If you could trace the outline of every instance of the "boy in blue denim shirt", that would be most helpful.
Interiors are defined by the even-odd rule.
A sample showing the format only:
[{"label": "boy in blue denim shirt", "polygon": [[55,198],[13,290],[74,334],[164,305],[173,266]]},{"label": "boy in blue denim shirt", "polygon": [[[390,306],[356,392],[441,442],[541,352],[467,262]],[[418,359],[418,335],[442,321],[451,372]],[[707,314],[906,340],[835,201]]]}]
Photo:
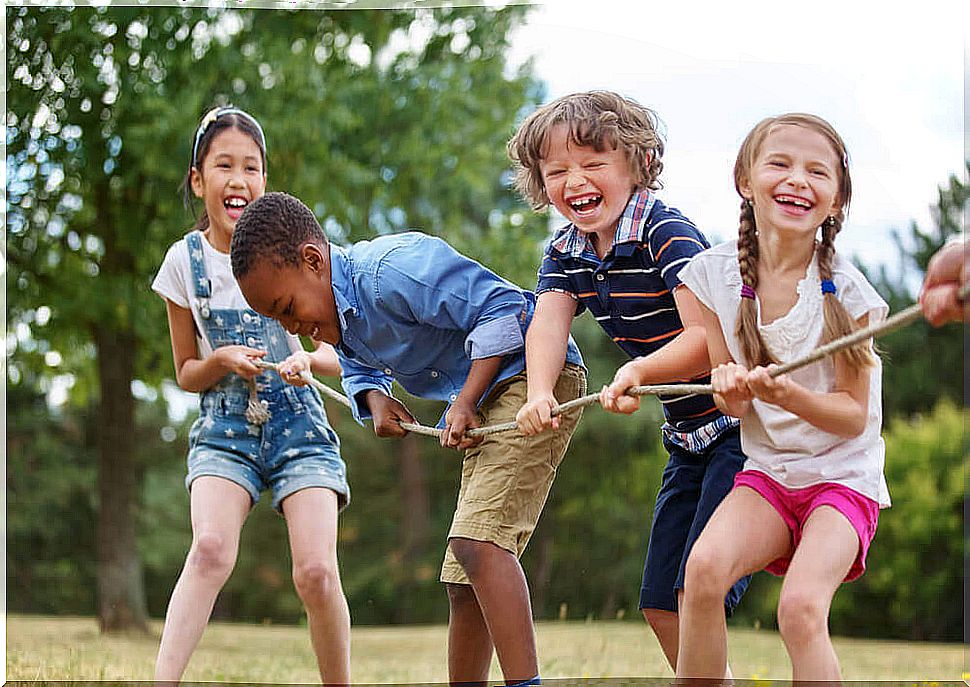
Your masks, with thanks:
[{"label": "boy in blue denim shirt", "polygon": [[[579,414],[563,416],[561,431],[528,438],[503,433],[471,439],[464,432],[472,427],[512,420],[526,398],[524,339],[534,308],[534,297],[457,252],[440,239],[415,232],[380,237],[345,248],[330,245],[312,212],[301,201],[282,193],[269,193],[249,205],[237,223],[231,247],[233,272],[248,302],[256,311],[280,321],[287,330],[335,345],[343,370],[343,383],[357,420],[372,419],[378,437],[406,435],[399,423],[415,421],[404,405],[390,394],[393,380],[415,396],[443,400],[449,404],[438,425],[444,429],[441,445],[465,451],[460,489],[441,575],[449,594],[449,681],[485,683],[494,646],[507,683],[538,684],[538,668],[528,587],[518,559],[534,529]],[[553,385],[566,401],[585,393],[585,372],[578,349],[570,338]]]},{"label": "boy in blue denim shirt", "polygon": [[[531,435],[556,424],[550,412],[560,398],[553,393],[554,369],[561,364],[572,319],[588,309],[611,339],[632,359],[618,370],[611,385],[600,393],[604,409],[630,414],[639,407],[639,398],[623,394],[631,386],[690,380],[705,384],[710,372],[706,335],[697,301],[676,276],[693,255],[710,245],[689,219],[654,196],[664,150],[653,111],[607,90],[567,95],[537,110],[525,120],[507,147],[516,167],[516,185],[537,210],[551,204],[569,221],[551,240],[539,269],[537,314],[527,337],[528,401],[516,418],[521,431]],[[640,592],[640,607],[674,670],[678,651],[678,610],[688,553],[711,514],[730,489],[743,463],[737,419],[720,414],[709,394],[662,398],[664,414],[663,443],[670,455],[656,500]],[[729,614],[747,587],[747,576],[736,583],[724,599]]]}]

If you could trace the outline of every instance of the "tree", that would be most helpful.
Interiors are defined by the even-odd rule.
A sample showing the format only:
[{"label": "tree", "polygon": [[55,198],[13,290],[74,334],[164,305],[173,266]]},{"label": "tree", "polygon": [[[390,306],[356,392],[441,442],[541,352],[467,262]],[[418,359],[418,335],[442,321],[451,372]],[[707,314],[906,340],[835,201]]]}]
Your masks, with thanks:
[{"label": "tree", "polygon": [[[885,360],[884,379],[884,413],[887,417],[913,415],[933,406],[942,397],[958,404],[963,399],[964,377],[953,372],[964,369],[963,333],[958,325],[935,328],[920,320],[877,341]],[[884,267],[875,275],[869,274],[870,280],[887,301],[893,313],[914,303],[930,257],[951,237],[963,231],[970,193],[970,186],[954,175],[939,190],[938,201],[932,211],[934,227],[921,229],[914,221],[911,225],[905,241],[898,231],[892,234],[899,252],[901,266],[899,275],[890,276]]]},{"label": "tree", "polygon": [[[271,187],[283,188],[306,199],[336,241],[415,227],[472,242],[515,203],[503,182],[504,144],[516,114],[538,94],[528,71],[507,76],[503,57],[508,33],[528,8],[318,12],[98,6],[94,7],[7,7],[7,89],[9,326],[23,332],[8,368],[8,383],[17,385],[35,373],[44,379],[69,373],[73,377],[72,403],[95,408],[98,486],[98,613],[102,630],[145,629],[146,613],[136,535],[139,487],[144,470],[135,458],[133,381],[156,385],[171,373],[164,309],[147,287],[167,248],[187,227],[175,192],[188,160],[191,134],[203,110],[229,100],[258,114],[266,125]],[[62,356],[53,370],[42,363],[45,352]]]}]

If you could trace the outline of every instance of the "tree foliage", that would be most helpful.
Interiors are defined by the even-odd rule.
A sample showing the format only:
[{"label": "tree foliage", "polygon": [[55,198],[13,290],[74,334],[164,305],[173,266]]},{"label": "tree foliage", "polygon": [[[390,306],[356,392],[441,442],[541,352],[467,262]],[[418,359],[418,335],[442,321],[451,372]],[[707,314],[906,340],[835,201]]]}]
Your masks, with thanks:
[{"label": "tree foliage", "polygon": [[[194,221],[180,205],[178,190],[199,116],[211,106],[233,102],[260,118],[268,140],[269,187],[303,197],[336,243],[414,228],[436,234],[520,285],[531,289],[547,232],[547,216],[534,213],[510,191],[504,144],[516,125],[544,96],[528,65],[513,73],[505,62],[509,34],[529,8],[361,11],[246,11],[225,7],[19,7],[7,7],[8,466],[8,605],[14,611],[100,613],[104,629],[143,625],[146,616],[161,617],[191,540],[184,463],[189,417],[177,423],[167,416],[160,385],[173,376],[163,303],[148,288],[166,250]],[[589,407],[566,457],[524,561],[537,617],[637,617],[637,593],[653,504],[666,456],[658,437],[663,415],[654,398],[630,419]],[[460,476],[459,456],[422,437],[382,442],[336,407],[329,414],[341,439],[354,497],[338,522],[341,572],[355,623],[444,622],[448,608],[437,577]],[[948,575],[959,551],[953,518],[959,502],[953,440],[958,413],[945,404],[923,421],[890,423],[888,473],[896,507],[886,513],[870,559],[870,574],[837,600],[832,627],[871,634],[953,638],[954,618],[940,609],[939,595],[956,594]],[[244,527],[237,568],[216,604],[217,618],[299,623],[303,612],[291,582],[287,546],[280,519],[263,500]],[[886,338],[886,415],[910,415],[933,405],[938,396],[959,399],[960,329],[913,326]],[[929,254],[960,227],[968,188],[954,177],[941,191],[935,226],[898,239],[907,274],[873,278],[894,311],[910,303]],[[587,315],[572,327],[590,370],[591,391],[608,381],[625,358]],[[770,620],[772,585],[757,580],[739,610],[738,621]],[[407,398],[410,409],[428,424],[440,414],[440,405]],[[67,387],[68,400],[56,409],[47,402]],[[922,590],[910,577],[932,582]]]},{"label": "tree foliage", "polygon": [[[959,404],[964,397],[964,362],[963,333],[957,325],[935,328],[920,320],[877,341],[884,359],[884,412],[886,416],[913,415],[933,406],[942,398]],[[870,280],[888,302],[893,313],[914,303],[918,296],[918,289],[930,258],[949,238],[964,232],[970,189],[966,182],[953,175],[939,188],[937,204],[932,208],[933,226],[921,229],[914,221],[905,236],[896,230],[893,235],[900,257],[899,273],[891,276],[884,267],[875,274],[869,273]]]}]

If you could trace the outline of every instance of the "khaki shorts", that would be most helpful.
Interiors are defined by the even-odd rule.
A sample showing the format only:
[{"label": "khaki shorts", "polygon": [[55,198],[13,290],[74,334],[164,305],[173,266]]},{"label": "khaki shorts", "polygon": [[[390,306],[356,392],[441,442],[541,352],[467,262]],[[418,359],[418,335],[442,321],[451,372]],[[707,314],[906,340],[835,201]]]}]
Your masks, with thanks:
[{"label": "khaki shorts", "polygon": [[[571,437],[582,414],[582,409],[575,409],[564,414],[558,431],[549,430],[528,438],[514,431],[490,435],[479,445],[467,451],[464,458],[457,506],[448,537],[490,542],[520,557],[534,530]],[[524,372],[510,378],[498,386],[480,408],[480,417],[483,426],[511,421],[527,399],[526,376]],[[586,393],[586,374],[582,368],[567,363],[553,391],[560,404],[582,396]],[[470,584],[468,577],[448,547],[445,554],[440,579],[444,583]]]}]

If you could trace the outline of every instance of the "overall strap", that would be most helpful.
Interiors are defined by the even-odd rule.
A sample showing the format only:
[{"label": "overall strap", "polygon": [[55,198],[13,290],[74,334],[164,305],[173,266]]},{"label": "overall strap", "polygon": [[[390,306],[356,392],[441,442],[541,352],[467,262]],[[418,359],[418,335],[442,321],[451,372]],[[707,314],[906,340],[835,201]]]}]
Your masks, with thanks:
[{"label": "overall strap", "polygon": [[[201,317],[207,320],[211,314],[209,303],[211,296],[211,282],[206,269],[202,243],[203,239],[201,232],[194,230],[186,235],[186,239],[197,305]],[[267,401],[258,399],[255,381],[247,378],[246,383],[249,390],[249,399],[246,416],[249,421],[256,425],[264,424],[270,417]],[[209,342],[211,348],[215,349],[207,332],[203,327],[203,334]]]},{"label": "overall strap", "polygon": [[195,230],[188,233],[185,238],[187,243],[190,265],[192,274],[196,300],[200,314],[203,319],[208,319],[210,315],[209,300],[211,296],[211,283],[206,270],[204,253],[202,244],[203,238],[201,232]]}]

